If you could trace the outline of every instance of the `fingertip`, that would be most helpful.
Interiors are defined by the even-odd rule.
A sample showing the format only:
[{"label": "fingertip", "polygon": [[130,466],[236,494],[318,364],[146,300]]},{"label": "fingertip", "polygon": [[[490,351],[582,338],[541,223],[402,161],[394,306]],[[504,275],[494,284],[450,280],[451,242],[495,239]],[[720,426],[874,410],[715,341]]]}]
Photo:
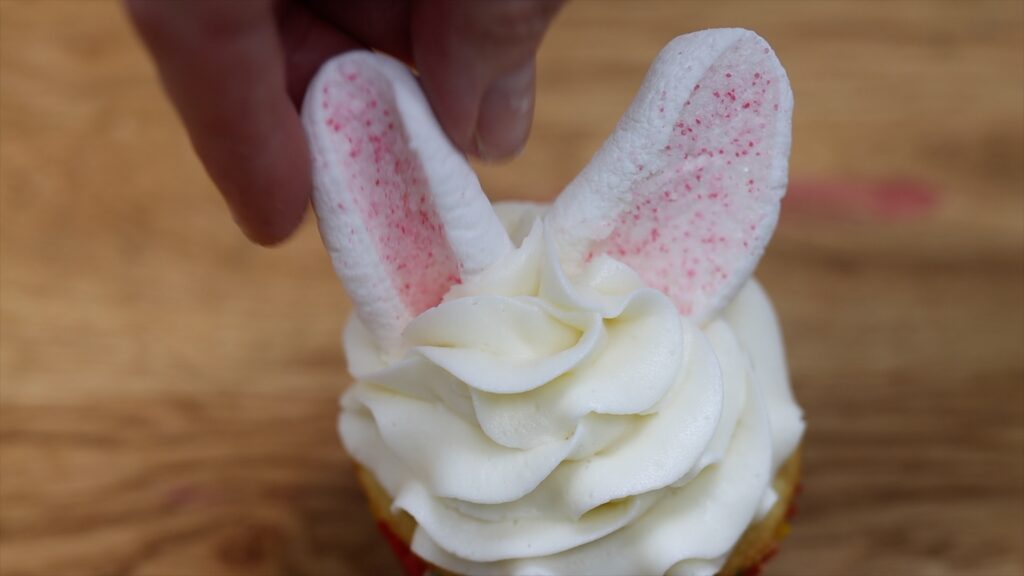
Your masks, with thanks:
[{"label": "fingertip", "polygon": [[474,154],[484,160],[497,160],[504,159],[517,155],[525,145],[532,123],[535,95],[535,65],[532,58],[527,64],[512,72],[501,76],[494,80],[485,91],[481,100],[474,137]]},{"label": "fingertip", "polygon": [[233,219],[248,239],[261,246],[274,246],[288,239],[301,224],[305,216],[311,195],[312,185],[308,152],[302,135],[294,133],[302,130],[296,117],[283,122],[282,140],[293,143],[283,151],[266,148],[259,154],[258,164],[235,161],[217,166],[207,166],[209,170],[229,207]]},{"label": "fingertip", "polygon": [[413,52],[425,92],[442,126],[455,146],[467,153],[489,160],[507,158],[522,150],[529,132],[534,110],[535,56],[545,31],[557,12],[562,2],[507,1],[503,2],[417,2],[413,15]]},{"label": "fingertip", "polygon": [[268,210],[260,208],[250,209],[230,207],[230,212],[236,224],[249,241],[264,247],[271,247],[281,244],[292,236],[304,220],[308,198],[308,193],[303,201],[289,201],[286,206],[274,207]]},{"label": "fingertip", "polygon": [[445,58],[434,53],[423,51],[427,53],[417,57],[416,66],[419,73],[419,81],[439,123],[453,145],[464,153],[472,153],[475,149],[474,139],[481,93],[475,71],[467,71],[462,74],[453,74]]},{"label": "fingertip", "polygon": [[[185,3],[175,7],[166,2],[126,0],[128,11],[155,58],[164,86],[178,110],[200,160],[230,208],[232,216],[245,235],[255,243],[269,247],[287,239],[302,222],[312,187],[309,156],[304,133],[289,92],[282,41],[270,0],[241,4],[230,2]],[[316,37],[305,53],[316,55],[344,40]]]},{"label": "fingertip", "polygon": [[257,100],[245,99],[253,108],[241,107],[236,114],[220,115],[225,123],[212,126],[198,124],[193,126],[190,135],[194,146],[206,170],[221,193],[240,229],[254,243],[265,246],[276,245],[289,238],[302,222],[312,191],[311,161],[304,129],[288,95],[282,90],[274,90]]}]

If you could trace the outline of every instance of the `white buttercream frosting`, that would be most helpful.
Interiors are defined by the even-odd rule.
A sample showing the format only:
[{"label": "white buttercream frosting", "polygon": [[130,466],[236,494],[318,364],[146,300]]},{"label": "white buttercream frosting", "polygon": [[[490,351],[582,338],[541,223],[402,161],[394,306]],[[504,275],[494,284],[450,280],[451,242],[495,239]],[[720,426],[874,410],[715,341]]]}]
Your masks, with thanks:
[{"label": "white buttercream frosting", "polygon": [[609,256],[598,256],[571,275],[562,265],[537,205],[509,204],[496,207],[517,248],[482,273],[453,288],[441,304],[416,317],[403,333],[404,350],[386,355],[353,314],[345,332],[345,350],[355,383],[343,397],[340,429],[347,450],[417,522],[412,551],[436,565],[465,574],[714,574],[751,522],[767,512],[776,498],[770,484],[778,468],[794,451],[804,430],[803,417],[791,393],[777,320],[763,289],[752,279],[721,314],[700,327],[681,315],[664,294],[646,287],[634,271]]}]

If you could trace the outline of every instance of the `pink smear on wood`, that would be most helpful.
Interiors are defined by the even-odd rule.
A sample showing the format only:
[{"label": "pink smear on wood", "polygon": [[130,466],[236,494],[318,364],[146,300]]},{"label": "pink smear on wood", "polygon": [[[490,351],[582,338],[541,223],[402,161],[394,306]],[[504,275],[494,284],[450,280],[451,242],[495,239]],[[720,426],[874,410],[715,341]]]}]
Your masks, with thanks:
[{"label": "pink smear on wood", "polygon": [[389,271],[394,287],[412,316],[438,304],[451,285],[460,281],[458,263],[447,241],[444,229],[432,201],[420,159],[409,147],[390,84],[381,72],[347,63],[338,70],[338,78],[325,86],[321,104],[330,111],[326,116],[326,126],[335,133],[336,159],[342,165],[349,193],[342,198],[336,209],[357,211],[376,245],[378,256]]},{"label": "pink smear on wood", "polygon": [[886,221],[905,221],[924,217],[938,206],[939,193],[927,183],[907,178],[859,179],[820,178],[796,180],[789,185],[787,194],[783,201],[783,213],[790,216],[815,217],[847,221],[879,220]]}]

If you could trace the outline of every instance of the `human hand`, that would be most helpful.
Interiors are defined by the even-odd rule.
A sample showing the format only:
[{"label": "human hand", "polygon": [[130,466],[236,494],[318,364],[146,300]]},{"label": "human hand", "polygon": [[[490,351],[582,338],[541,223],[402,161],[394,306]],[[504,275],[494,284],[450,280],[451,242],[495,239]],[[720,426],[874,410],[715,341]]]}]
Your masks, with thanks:
[{"label": "human hand", "polygon": [[310,157],[298,112],[307,85],[323,61],[341,52],[366,47],[384,51],[414,66],[434,111],[450,140],[463,151],[489,160],[516,154],[526,140],[533,114],[535,54],[545,30],[561,5],[561,0],[344,0],[212,0],[181,2],[153,0],[126,0],[128,11],[155,60],[164,85],[186,127],[195,150],[248,238],[266,246],[285,240],[302,221],[311,190]]}]

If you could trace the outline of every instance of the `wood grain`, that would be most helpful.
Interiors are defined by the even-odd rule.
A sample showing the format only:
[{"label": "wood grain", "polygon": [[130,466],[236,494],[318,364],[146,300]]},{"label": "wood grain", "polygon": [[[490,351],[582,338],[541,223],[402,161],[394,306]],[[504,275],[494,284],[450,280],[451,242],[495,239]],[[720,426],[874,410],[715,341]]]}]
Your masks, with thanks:
[{"label": "wood grain", "polygon": [[[117,4],[99,1],[1,1],[0,9],[0,574],[11,575],[389,574],[398,570],[373,526],[333,427],[339,393],[346,382],[338,334],[348,306],[309,221],[287,245],[271,251],[252,247],[237,232],[199,166]],[[549,198],[574,175],[613,127],[658,48],[678,32],[731,24],[757,29],[775,46],[792,79],[797,102],[791,188],[781,224],[759,272],[784,320],[795,388],[811,419],[805,447],[806,488],[794,531],[767,572],[778,575],[1020,575],[1024,570],[1024,31],[1024,4],[1017,2],[575,2],[564,11],[542,50],[535,135],[522,157],[509,165],[481,167],[482,180],[493,197]]]}]

